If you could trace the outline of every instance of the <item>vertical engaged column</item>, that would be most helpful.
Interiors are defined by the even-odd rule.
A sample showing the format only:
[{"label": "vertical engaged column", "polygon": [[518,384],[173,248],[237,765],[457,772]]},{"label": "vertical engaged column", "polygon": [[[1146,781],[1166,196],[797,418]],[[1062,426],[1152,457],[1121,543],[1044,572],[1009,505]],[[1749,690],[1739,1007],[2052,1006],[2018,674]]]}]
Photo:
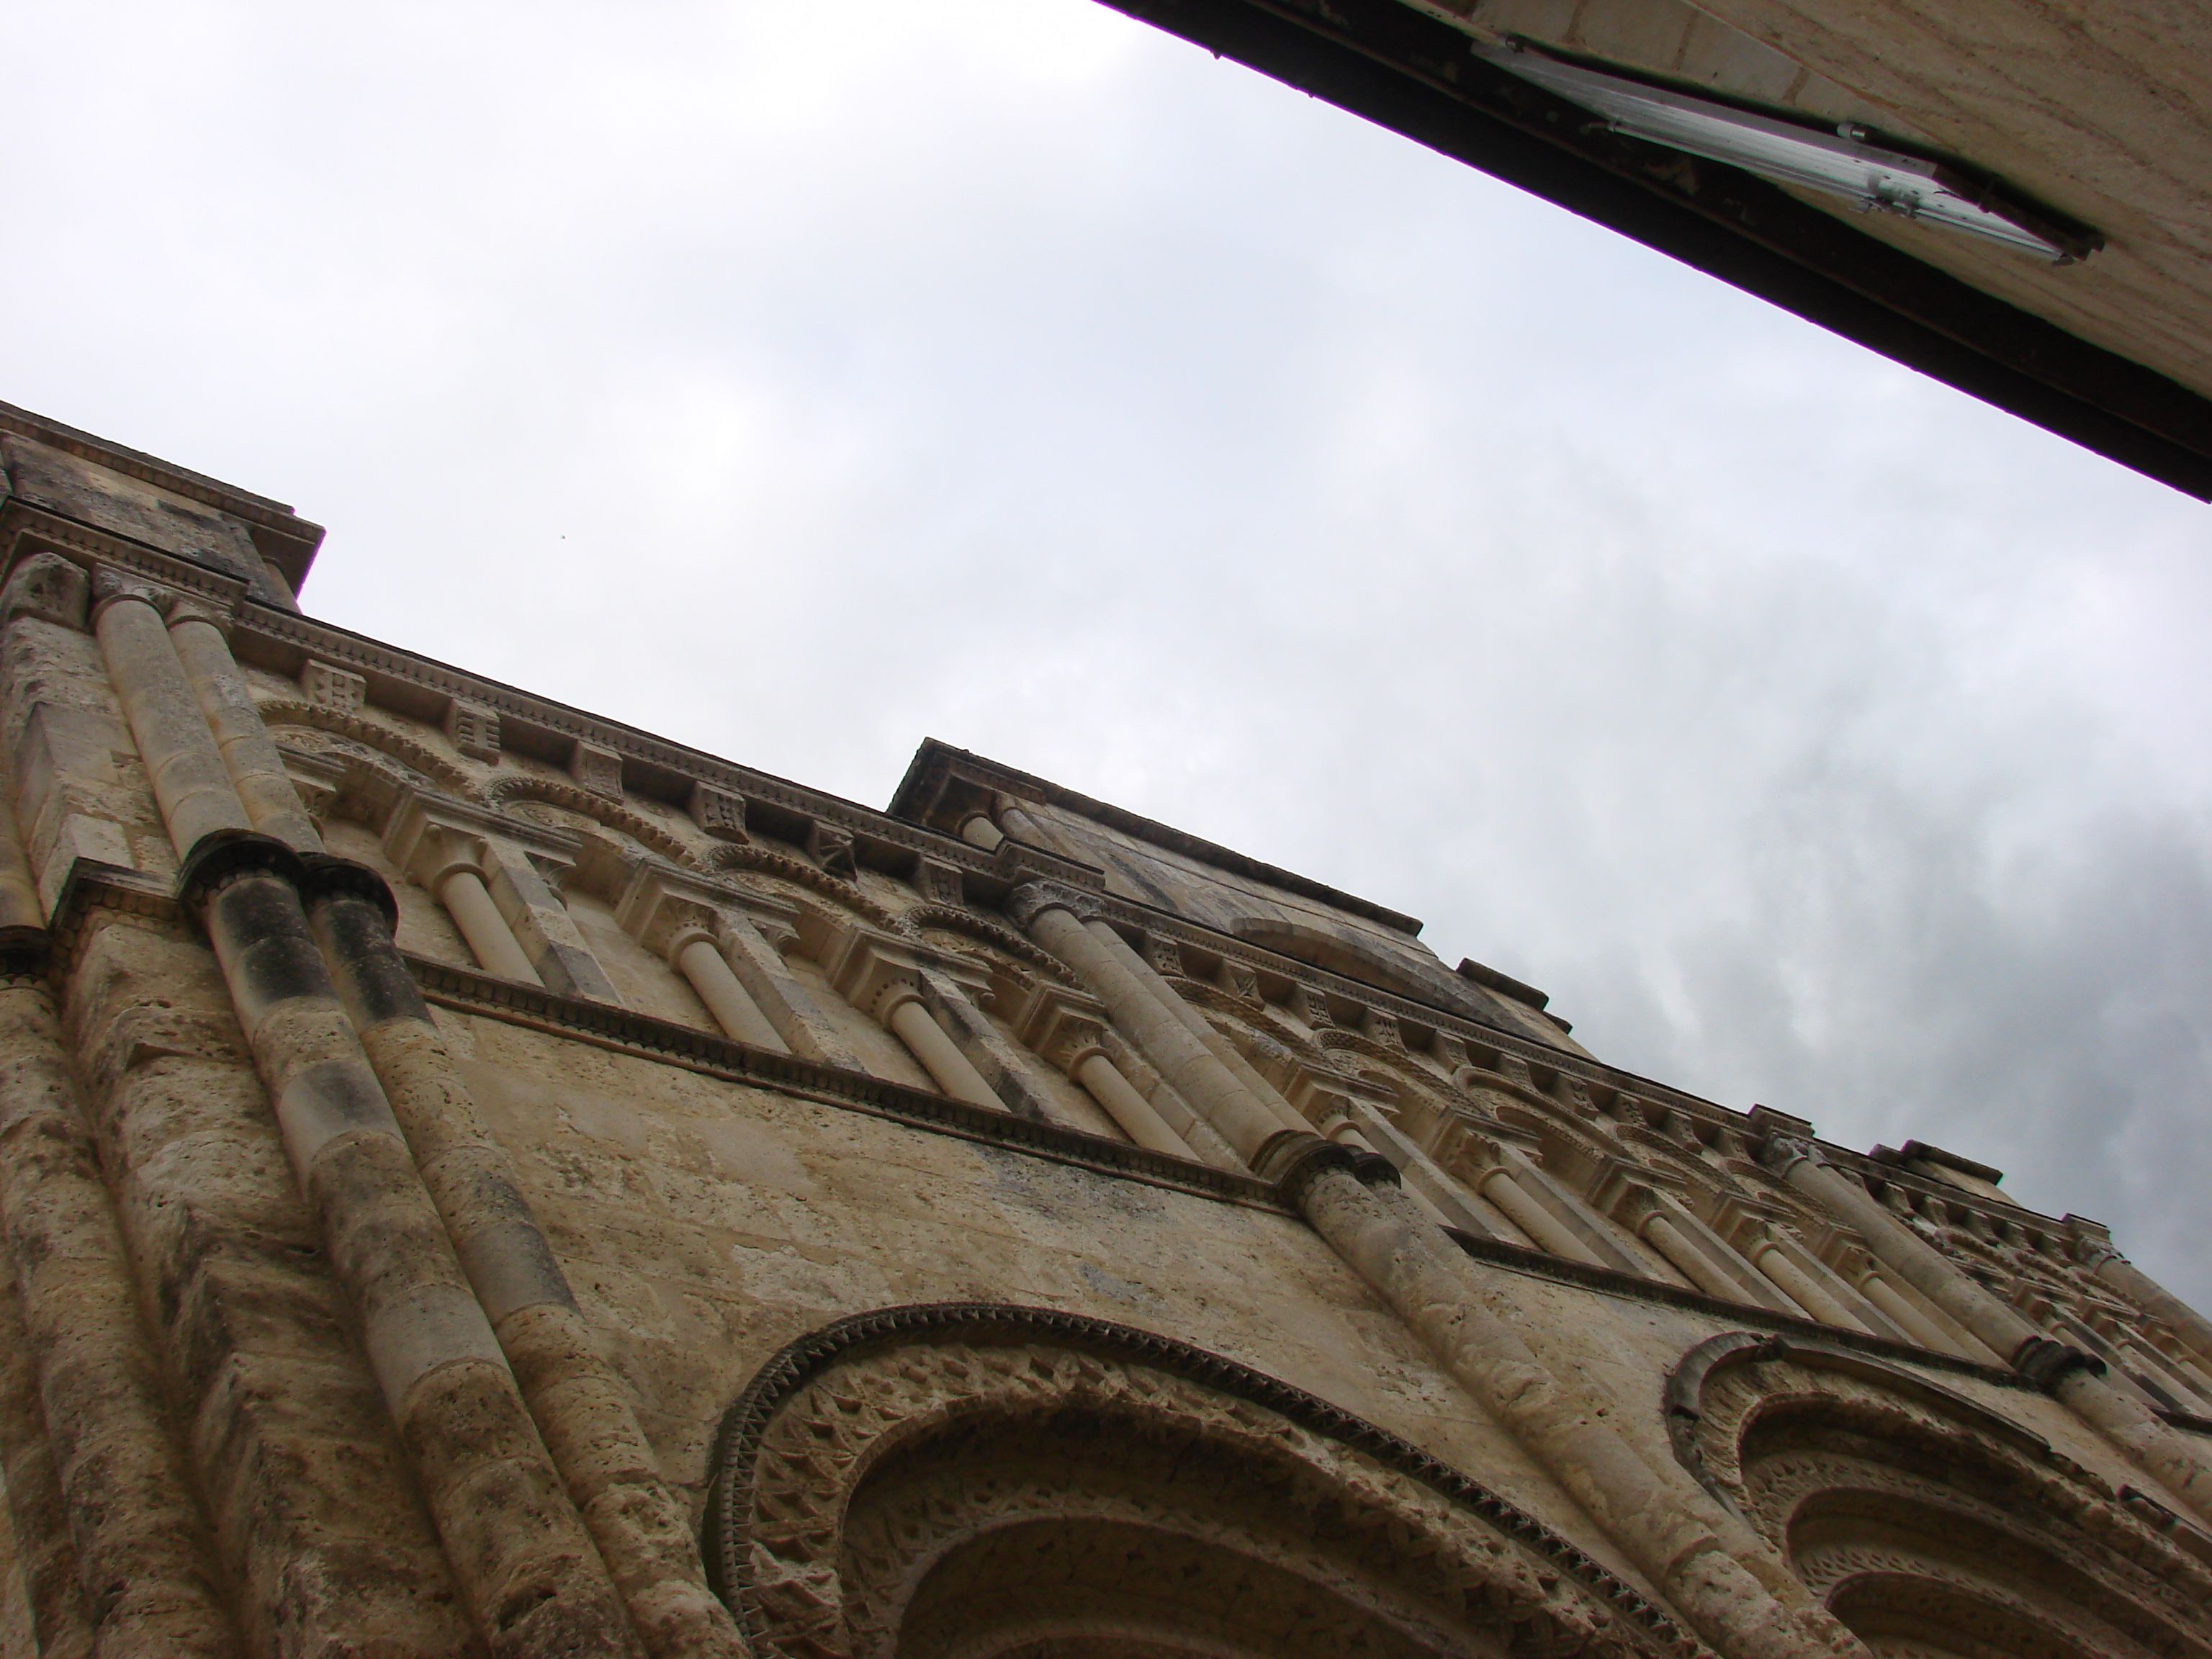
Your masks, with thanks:
[{"label": "vertical engaged column", "polygon": [[1873,1268],[1857,1283],[1858,1292],[1893,1323],[1923,1346],[1938,1352],[1948,1352],[1980,1363],[2003,1363],[2003,1358],[1963,1331],[1953,1332],[1915,1304],[1877,1268]]},{"label": "vertical engaged column", "polygon": [[521,984],[542,984],[537,971],[489,892],[482,873],[472,861],[457,860],[432,873],[427,884],[439,899],[480,966],[489,973]]},{"label": "vertical engaged column", "polygon": [[391,895],[374,872],[332,860],[315,867],[309,905],[318,940],[432,1197],[568,1492],[612,1573],[637,1630],[653,1659],[742,1659],[743,1645],[727,1612],[709,1590],[684,1510],[667,1485],[618,1381],[591,1339],[559,1263],[521,1191],[510,1161],[482,1119],[392,939]]},{"label": "vertical engaged column", "polygon": [[158,1370],[145,1332],[113,1203],[100,1173],[93,1137],[60,1048],[58,1023],[44,978],[17,948],[0,957],[0,1240],[20,1308],[85,1607],[94,1621],[94,1650],[100,1656],[236,1656],[240,1650],[185,1459],[167,1429]]},{"label": "vertical engaged column", "polygon": [[1078,917],[1079,896],[1041,884],[1017,890],[1011,909],[1040,945],[1066,964],[1176,1090],[1218,1131],[1249,1164],[1285,1126],[1153,993],[1139,976]]},{"label": "vertical engaged column", "polygon": [[1301,1133],[1312,1133],[1312,1127],[1198,1011],[1191,1006],[1155,969],[1127,944],[1108,921],[1093,916],[1085,925],[1095,940],[1172,1018],[1182,1024],[1235,1079],[1249,1097],[1275,1119],[1280,1127]]},{"label": "vertical engaged column", "polygon": [[254,830],[279,840],[303,856],[323,852],[321,839],[287,772],[219,626],[206,611],[189,602],[170,605],[167,620],[172,640],[236,792]]},{"label": "vertical engaged column", "polygon": [[[618,1382],[589,1338],[563,1274],[515,1181],[511,1164],[480,1118],[393,940],[396,907],[382,878],[357,865],[319,858],[307,893],[315,936],[433,1200],[568,1490],[615,1577],[635,1626],[654,1659],[741,1659],[742,1645],[727,1612],[708,1590],[682,1506],[667,1486]],[[320,845],[223,639],[210,623],[172,617],[172,633],[255,825],[311,850]],[[478,880],[475,889],[499,933],[505,925]]]},{"label": "vertical engaged column", "polygon": [[2018,1370],[2045,1388],[2147,1471],[2163,1481],[2200,1516],[2212,1520],[2212,1464],[2153,1414],[2148,1407],[2104,1378],[2101,1365],[2087,1355],[2055,1342],[1905,1226],[1858,1183],[1828,1166],[1808,1143],[1777,1135],[1761,1156],[1787,1182],[1855,1227],[1877,1258]]},{"label": "vertical engaged column", "polygon": [[1135,1145],[1170,1155],[1195,1160],[1192,1149],[1112,1063],[1102,1049],[1092,1048],[1075,1062],[1071,1074]]},{"label": "vertical engaged column", "polygon": [[672,948],[669,957],[718,1024],[732,1040],[778,1053],[789,1054],[789,1048],[730,967],[719,945],[702,928],[679,933]]},{"label": "vertical engaged column", "polygon": [[2164,1323],[2200,1363],[2212,1366],[2212,1322],[2148,1277],[2105,1240],[2087,1236],[2080,1247],[2080,1257],[2094,1274]]},{"label": "vertical engaged column", "polygon": [[382,1092],[343,1011],[309,930],[299,894],[305,868],[283,843],[255,833],[151,596],[112,584],[94,614],[95,632],[183,868],[179,884],[187,904],[201,915],[300,1184],[321,1220],[331,1261],[361,1319],[364,1345],[478,1626],[496,1656],[533,1656],[629,1649],[627,1621],[595,1549],[567,1499]]},{"label": "vertical engaged column", "polygon": [[981,1073],[937,1022],[924,1002],[918,989],[907,984],[889,988],[878,999],[876,1017],[908,1049],[948,1097],[999,1112],[1006,1107]]},{"label": "vertical engaged column", "polygon": [[1604,1414],[1531,1345],[1539,1328],[1510,1297],[1474,1273],[1464,1254],[1394,1185],[1371,1189],[1346,1166],[1380,1165],[1310,1133],[1285,1132],[1279,1115],[1263,1103],[1080,918],[1084,896],[1041,882],[1017,890],[1008,907],[1032,938],[1068,965],[1181,1092],[1260,1173],[1278,1177],[1306,1218],[1346,1264],[1383,1297],[1494,1418],[1530,1450],[1704,1635],[1732,1659],[1804,1659],[1807,1655],[1863,1655],[1858,1643],[1819,1605],[1765,1544],[1679,1474],[1660,1473],[1605,1424]]},{"label": "vertical engaged column", "polygon": [[[15,1532],[40,1626],[53,1626],[53,1650],[67,1650],[77,1634],[98,1655],[238,1655],[239,1639],[225,1607],[208,1525],[194,1501],[186,1463],[161,1414],[161,1379],[139,1310],[131,1260],[68,1060],[46,977],[46,939],[27,861],[0,805],[0,1240],[7,1276],[12,1392],[26,1384],[34,1395],[6,1413],[39,1434],[8,1460],[9,1495],[31,1523]],[[70,1588],[41,1578],[73,1577]]]},{"label": "vertical engaged column", "polygon": [[1542,1249],[1565,1259],[1598,1267],[1609,1266],[1523,1188],[1502,1164],[1492,1164],[1475,1179],[1474,1190]]},{"label": "vertical engaged column", "polygon": [[1870,1332],[1870,1328],[1845,1304],[1799,1266],[1779,1244],[1770,1239],[1755,1240],[1747,1252],[1748,1260],[1771,1282],[1814,1320],[1844,1328]]},{"label": "vertical engaged column", "polygon": [[13,1286],[0,1283],[0,1476],[4,1476],[6,1504],[19,1566],[23,1575],[33,1655],[39,1659],[88,1659],[93,1651],[92,1625],[86,1612],[68,1513],[58,1479],[28,1338]]}]

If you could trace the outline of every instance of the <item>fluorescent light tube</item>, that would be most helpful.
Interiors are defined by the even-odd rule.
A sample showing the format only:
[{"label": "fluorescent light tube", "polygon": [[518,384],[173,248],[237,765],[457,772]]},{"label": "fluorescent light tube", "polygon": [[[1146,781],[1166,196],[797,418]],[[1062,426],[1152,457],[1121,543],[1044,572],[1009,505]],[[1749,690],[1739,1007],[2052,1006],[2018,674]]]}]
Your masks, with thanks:
[{"label": "fluorescent light tube", "polygon": [[1525,48],[1480,46],[1477,55],[1604,118],[1613,131],[1735,167],[1765,178],[1851,199],[1863,210],[1881,210],[1957,229],[2062,264],[2082,258],[2101,245],[2101,237],[2077,235],[2041,222],[2039,216],[1936,161],[1887,149],[1869,141],[1865,129],[1847,124],[1830,132],[1572,64]]}]

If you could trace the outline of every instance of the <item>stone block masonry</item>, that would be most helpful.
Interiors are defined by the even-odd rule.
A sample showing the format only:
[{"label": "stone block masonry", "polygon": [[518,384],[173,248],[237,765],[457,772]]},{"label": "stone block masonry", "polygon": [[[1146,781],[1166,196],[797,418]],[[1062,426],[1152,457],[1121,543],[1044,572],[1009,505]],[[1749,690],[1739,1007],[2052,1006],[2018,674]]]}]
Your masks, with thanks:
[{"label": "stone block masonry", "polygon": [[[1446,968],[1407,916],[957,750],[926,743],[888,811],[860,807],[310,621],[236,555],[275,536],[301,575],[316,533],[272,504],[73,434],[64,492],[0,502],[0,1656],[902,1656],[1066,1651],[1803,1656],[1895,1651],[2185,1652],[2212,1647],[2212,1327],[2128,1264],[2104,1228],[2014,1206],[1988,1166],[1923,1147],[1862,1156],[1777,1112],[1738,1112],[1606,1066],[1526,986]],[[63,441],[57,428],[0,411],[11,466]]]}]

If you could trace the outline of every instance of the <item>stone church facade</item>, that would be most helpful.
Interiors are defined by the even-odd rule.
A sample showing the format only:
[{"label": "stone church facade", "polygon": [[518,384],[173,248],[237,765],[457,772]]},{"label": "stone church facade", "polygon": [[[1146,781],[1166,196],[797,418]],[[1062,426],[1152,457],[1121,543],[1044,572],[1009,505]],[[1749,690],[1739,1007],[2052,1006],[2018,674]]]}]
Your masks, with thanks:
[{"label": "stone church facade", "polygon": [[1741,1113],[1605,1065],[1525,985],[1429,952],[1411,919],[958,750],[926,743],[887,811],[863,808],[308,619],[295,603],[320,533],[276,504],[26,414],[0,410],[0,1468],[6,1480],[5,1656],[635,1656],[637,1659],[1237,1659],[1422,1656],[2212,1656],[2212,1326],[2130,1266],[2100,1225],[2013,1204],[1993,1170],[1920,1143],[1859,1154],[1771,1109]]}]

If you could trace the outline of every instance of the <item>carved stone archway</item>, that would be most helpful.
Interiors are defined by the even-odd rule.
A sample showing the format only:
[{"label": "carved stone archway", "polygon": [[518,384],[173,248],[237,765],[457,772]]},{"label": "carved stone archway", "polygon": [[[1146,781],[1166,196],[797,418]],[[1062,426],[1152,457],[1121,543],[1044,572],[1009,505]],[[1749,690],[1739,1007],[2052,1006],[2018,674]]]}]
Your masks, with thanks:
[{"label": "carved stone archway", "polygon": [[1774,1544],[1812,1590],[1881,1659],[2212,1659],[2212,1539],[2136,1488],[2113,1487],[2007,1419],[1905,1370],[1815,1342],[1733,1333],[1694,1348],[1671,1376],[1667,1403],[1677,1453],[1689,1468]]},{"label": "carved stone archway", "polygon": [[706,1540],[710,1574],[766,1659],[1385,1659],[1705,1656],[1705,1649],[1617,1577],[1523,1513],[1382,1429],[1231,1362],[1152,1334],[1066,1314],[989,1304],[896,1309],[846,1319],[791,1346],[770,1361],[726,1418],[716,1445]]}]

